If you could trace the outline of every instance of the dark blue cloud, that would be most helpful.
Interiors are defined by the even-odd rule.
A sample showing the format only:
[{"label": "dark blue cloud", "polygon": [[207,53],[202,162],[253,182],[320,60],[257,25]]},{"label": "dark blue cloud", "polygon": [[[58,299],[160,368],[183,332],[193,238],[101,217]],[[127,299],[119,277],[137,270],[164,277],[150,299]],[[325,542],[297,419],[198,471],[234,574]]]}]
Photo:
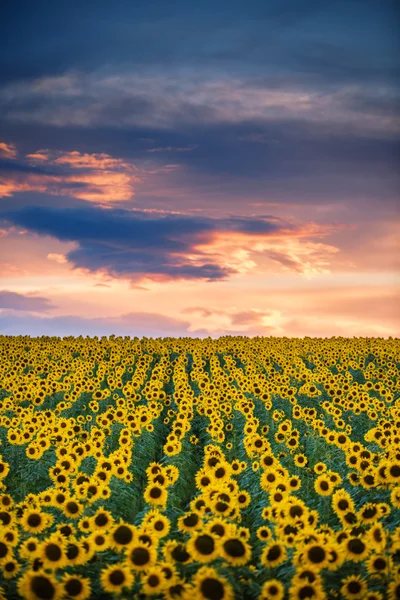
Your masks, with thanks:
[{"label": "dark blue cloud", "polygon": [[[72,170],[67,168],[49,165],[48,166],[38,165],[33,165],[26,162],[10,159],[0,158],[0,173],[16,173],[31,174],[47,176],[63,176],[72,174]],[[82,171],[90,172],[90,169],[82,169]],[[80,182],[76,182],[80,186]]]},{"label": "dark blue cloud", "polygon": [[[127,335],[141,337],[164,337],[191,336],[188,330],[190,323],[183,320],[171,318],[160,314],[137,312],[108,318],[102,317],[91,318],[65,315],[54,317],[44,317],[29,315],[19,315],[11,311],[0,312],[0,335],[27,335],[32,337],[49,336],[92,336]],[[200,331],[195,335],[203,335]]]},{"label": "dark blue cloud", "polygon": [[[2,81],[48,75],[57,75],[70,68],[88,70],[104,67],[139,67],[153,65],[163,67],[177,64],[186,66],[213,65],[236,71],[275,73],[279,71],[312,73],[315,78],[327,81],[329,64],[335,63],[329,74],[340,80],[349,78],[349,67],[354,64],[352,74],[366,79],[368,65],[372,68],[372,77],[383,78],[377,66],[388,68],[395,63],[399,14],[395,1],[357,0],[307,0],[246,0],[204,0],[200,3],[177,0],[167,3],[162,0],[109,3],[105,0],[97,0],[96,5],[75,0],[64,3],[39,0],[33,3],[22,0],[14,0],[3,13],[0,28],[0,72]],[[312,42],[325,42],[329,45],[316,53],[302,51],[307,39]],[[338,58],[333,46],[344,49]]]},{"label": "dark blue cloud", "polygon": [[[78,248],[68,253],[67,258],[77,267],[85,268],[91,271],[107,271],[110,275],[134,278],[164,275],[174,278],[215,280],[222,279],[234,272],[229,268],[225,268],[195,248],[196,244],[207,243],[215,232],[241,232],[249,235],[256,234],[267,235],[285,229],[290,229],[290,225],[275,219],[258,217],[257,219],[233,217],[224,219],[214,219],[197,216],[189,216],[110,209],[104,210],[94,207],[78,209],[31,206],[18,211],[10,211],[3,213],[3,218],[8,222],[40,235],[50,235],[61,241],[77,241]],[[187,258],[187,254],[195,254],[198,260],[194,263]]]},{"label": "dark blue cloud", "polygon": [[10,309],[18,311],[39,312],[44,312],[54,307],[49,300],[43,297],[35,296],[28,296],[18,293],[5,290],[0,290],[0,309]]}]

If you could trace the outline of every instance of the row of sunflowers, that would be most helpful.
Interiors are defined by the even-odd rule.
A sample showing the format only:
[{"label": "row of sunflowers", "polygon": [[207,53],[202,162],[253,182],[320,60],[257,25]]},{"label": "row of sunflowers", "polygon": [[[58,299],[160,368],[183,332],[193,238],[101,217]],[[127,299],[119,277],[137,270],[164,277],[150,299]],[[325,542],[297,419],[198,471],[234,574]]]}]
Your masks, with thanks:
[{"label": "row of sunflowers", "polygon": [[399,340],[375,338],[310,339],[222,337],[217,339],[104,337],[100,338],[0,336],[0,598],[36,600],[139,598],[178,600],[335,600],[395,600],[400,598],[400,417]]}]

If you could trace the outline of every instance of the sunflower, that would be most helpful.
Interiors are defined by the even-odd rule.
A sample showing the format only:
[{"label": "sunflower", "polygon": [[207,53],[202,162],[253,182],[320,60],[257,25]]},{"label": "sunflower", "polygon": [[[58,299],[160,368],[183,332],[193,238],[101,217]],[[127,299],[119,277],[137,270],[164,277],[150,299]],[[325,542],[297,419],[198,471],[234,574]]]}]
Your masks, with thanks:
[{"label": "sunflower", "polygon": [[240,508],[245,508],[250,505],[251,501],[251,497],[249,493],[247,491],[243,490],[242,489],[237,496],[236,500]]},{"label": "sunflower", "polygon": [[285,561],[287,556],[286,549],[284,545],[276,541],[271,541],[264,549],[261,556],[261,562],[264,566],[268,568],[277,566],[281,564]]},{"label": "sunflower", "polygon": [[172,563],[176,562],[182,564],[186,564],[191,561],[191,556],[187,550],[185,544],[181,543],[176,540],[168,540],[163,547],[163,554],[167,562]]},{"label": "sunflower", "polygon": [[389,583],[388,590],[388,600],[398,600],[400,597],[400,578],[398,577],[397,576],[396,580]]},{"label": "sunflower", "polygon": [[20,570],[21,567],[14,557],[10,556],[9,559],[2,563],[2,572],[5,579],[10,579],[15,578]]},{"label": "sunflower", "polygon": [[383,552],[385,549],[387,541],[387,537],[384,529],[381,523],[377,522],[369,530],[366,535],[366,542],[370,548],[378,553]]},{"label": "sunflower", "polygon": [[50,526],[53,521],[53,519],[51,515],[43,513],[39,510],[32,509],[28,509],[24,511],[23,515],[20,520],[20,524],[23,530],[32,533],[42,533],[46,528]]},{"label": "sunflower", "polygon": [[213,561],[219,555],[219,545],[217,536],[210,534],[211,533],[195,532],[187,543],[187,550],[194,560],[203,563],[207,563]]},{"label": "sunflower", "polygon": [[388,574],[391,570],[392,566],[392,562],[391,558],[386,556],[382,554],[373,554],[369,559],[367,563],[367,570],[370,575],[378,574],[382,573],[383,574]]},{"label": "sunflower", "polygon": [[271,539],[272,535],[271,529],[270,528],[265,526],[262,526],[257,529],[256,534],[258,539],[265,542]]},{"label": "sunflower", "polygon": [[225,537],[223,536],[233,535],[235,531],[235,526],[227,521],[222,517],[216,516],[206,524],[204,528],[204,532],[209,532],[216,536],[220,538]]},{"label": "sunflower", "polygon": [[86,553],[83,547],[81,540],[77,540],[74,536],[70,536],[66,542],[66,557],[68,565],[76,565],[83,564],[86,560]]},{"label": "sunflower", "polygon": [[186,580],[176,579],[172,584],[167,584],[163,591],[164,596],[166,600],[176,600],[183,599],[187,600],[189,597],[189,585],[184,581]]},{"label": "sunflower", "polygon": [[301,548],[300,555],[301,553],[302,560],[307,566],[311,565],[316,568],[321,569],[325,568],[328,564],[329,560],[329,550],[323,543],[310,542]]},{"label": "sunflower", "polygon": [[85,600],[90,597],[91,591],[91,582],[89,578],[86,578],[79,575],[72,575],[68,574],[63,577],[62,582],[62,590],[64,595],[75,600]]},{"label": "sunflower", "polygon": [[124,523],[121,520],[119,523],[114,525],[109,536],[110,546],[116,550],[121,550],[130,544],[136,539],[137,535],[137,529],[132,525]]},{"label": "sunflower", "polygon": [[349,493],[342,489],[335,492],[332,496],[332,507],[334,511],[339,517],[350,511],[354,511],[355,509],[354,503]]},{"label": "sunflower", "polygon": [[157,557],[157,551],[155,547],[149,545],[142,542],[135,542],[125,549],[126,557],[126,561],[129,566],[135,571],[142,571],[147,569],[155,564]]},{"label": "sunflower", "polygon": [[70,518],[75,519],[79,518],[82,514],[84,509],[84,507],[74,499],[71,499],[66,501],[62,508],[63,512],[65,516]]},{"label": "sunflower", "polygon": [[306,455],[302,454],[296,454],[294,458],[294,462],[297,467],[304,467],[307,465],[308,461],[308,459]]},{"label": "sunflower", "polygon": [[91,522],[89,518],[85,517],[83,518],[81,518],[78,524],[79,530],[85,533],[92,531],[91,530]]},{"label": "sunflower", "polygon": [[324,473],[317,478],[314,483],[314,488],[316,493],[321,496],[328,496],[332,494],[334,487],[330,479],[328,474]]},{"label": "sunflower", "polygon": [[157,511],[156,515],[147,523],[146,522],[145,530],[150,532],[159,539],[163,538],[168,535],[170,530],[171,526],[170,522],[167,516],[162,514]]},{"label": "sunflower", "polygon": [[146,503],[158,506],[164,507],[166,504],[168,493],[166,489],[162,486],[158,484],[149,484],[146,489],[143,496]]},{"label": "sunflower", "polygon": [[114,563],[101,571],[100,580],[102,588],[107,592],[113,593],[113,594],[121,592],[123,588],[131,588],[133,584],[134,578],[128,565],[121,563]]},{"label": "sunflower", "polygon": [[96,552],[102,552],[107,550],[110,546],[110,539],[108,535],[101,532],[93,532],[88,536],[87,540]]},{"label": "sunflower", "polygon": [[314,465],[314,470],[317,475],[322,474],[327,468],[324,462],[319,462]]},{"label": "sunflower", "polygon": [[43,564],[44,569],[55,569],[64,567],[67,563],[66,548],[65,541],[60,534],[54,533],[46,540],[40,543],[38,555]]},{"label": "sunflower", "polygon": [[400,509],[400,486],[397,486],[392,489],[390,498],[391,502],[392,505],[398,509]]},{"label": "sunflower", "polygon": [[38,539],[34,537],[30,537],[22,542],[18,550],[20,557],[30,562],[34,560],[38,556],[40,544]]},{"label": "sunflower", "polygon": [[11,558],[12,556],[12,547],[11,543],[7,540],[5,535],[1,535],[0,538],[0,565]]},{"label": "sunflower", "polygon": [[109,511],[102,508],[99,508],[94,516],[90,518],[91,528],[98,531],[102,532],[106,532],[112,527],[114,523],[114,519]]},{"label": "sunflower", "polygon": [[234,595],[232,587],[225,578],[221,577],[216,569],[206,567],[202,567],[197,572],[192,581],[194,597],[199,600],[234,600]]},{"label": "sunflower", "polygon": [[259,596],[259,600],[282,600],[285,594],[285,590],[284,586],[280,581],[276,579],[272,579],[264,583]]},{"label": "sunflower", "polygon": [[326,595],[323,590],[322,586],[319,582],[309,583],[299,582],[295,582],[289,590],[289,600],[326,600]]},{"label": "sunflower", "polygon": [[190,532],[198,528],[202,525],[202,521],[199,515],[195,512],[189,512],[184,515],[178,518],[177,525],[178,529],[183,532]]},{"label": "sunflower", "polygon": [[356,537],[351,537],[345,541],[344,545],[344,549],[346,553],[346,559],[355,562],[362,562],[372,549],[361,539]]},{"label": "sunflower", "polygon": [[157,566],[148,568],[141,579],[141,584],[143,593],[147,595],[154,595],[158,594],[163,591],[167,584],[167,579],[163,570]]},{"label": "sunflower", "polygon": [[62,588],[53,575],[40,571],[35,572],[27,570],[19,580],[17,585],[19,594],[24,598],[31,600],[59,600],[62,595]]},{"label": "sunflower", "polygon": [[347,600],[362,600],[365,596],[368,590],[366,582],[358,575],[351,575],[342,580],[342,585],[340,589],[342,596]]}]

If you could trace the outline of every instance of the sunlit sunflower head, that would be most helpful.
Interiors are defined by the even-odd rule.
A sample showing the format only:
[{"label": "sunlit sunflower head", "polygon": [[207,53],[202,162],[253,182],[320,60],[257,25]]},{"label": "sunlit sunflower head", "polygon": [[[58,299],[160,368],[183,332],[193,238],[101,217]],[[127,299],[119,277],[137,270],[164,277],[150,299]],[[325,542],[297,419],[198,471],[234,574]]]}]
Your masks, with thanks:
[{"label": "sunlit sunflower head", "polygon": [[261,562],[264,566],[268,568],[277,566],[281,564],[285,561],[287,556],[286,549],[284,545],[276,541],[272,541],[264,547],[261,557]]},{"label": "sunlit sunflower head", "polygon": [[91,526],[92,530],[104,532],[108,531],[112,528],[114,524],[114,520],[110,512],[103,508],[99,508],[96,512],[94,516],[90,518]]},{"label": "sunlit sunflower head", "polygon": [[56,533],[40,543],[39,552],[38,556],[42,562],[45,569],[56,569],[64,567],[67,563],[66,548],[66,544],[65,539],[61,535]]},{"label": "sunlit sunflower head", "polygon": [[191,556],[187,549],[185,544],[171,539],[166,542],[163,547],[163,554],[166,561],[173,564],[177,563],[183,565],[189,563],[191,560]]},{"label": "sunlit sunflower head", "polygon": [[123,589],[129,589],[133,586],[134,577],[128,565],[124,563],[115,563],[110,565],[101,571],[100,580],[101,585],[104,591],[114,594],[120,594]]},{"label": "sunlit sunflower head", "polygon": [[52,515],[44,513],[39,510],[31,509],[26,509],[23,514],[20,520],[20,524],[24,531],[31,533],[42,533],[53,521]]},{"label": "sunlit sunflower head", "polygon": [[233,600],[235,596],[234,595],[232,586],[229,583],[226,578],[220,576],[216,569],[206,567],[202,567],[197,572],[192,581],[193,591],[193,595],[196,599],[203,600]]},{"label": "sunlit sunflower head", "polygon": [[68,574],[63,577],[61,585],[63,596],[76,600],[86,600],[90,597],[91,593],[91,580],[88,578],[77,574],[73,575]]},{"label": "sunlit sunflower head", "polygon": [[143,571],[154,565],[157,559],[157,551],[155,547],[143,542],[135,541],[125,549],[126,562],[133,571]]},{"label": "sunlit sunflower head", "polygon": [[285,588],[283,583],[277,579],[270,579],[263,584],[260,595],[259,596],[259,600],[283,600],[285,593]]},{"label": "sunlit sunflower head", "polygon": [[371,550],[371,548],[367,542],[360,538],[356,537],[349,537],[344,543],[343,547],[346,553],[347,560],[351,560],[354,562],[361,562],[364,560]]},{"label": "sunlit sunflower head", "polygon": [[145,502],[151,505],[164,507],[166,504],[168,493],[166,489],[162,485],[155,483],[157,484],[151,484],[147,486],[144,495],[143,495]]},{"label": "sunlit sunflower head", "polygon": [[167,516],[161,513],[157,513],[157,515],[152,518],[147,524],[146,522],[145,530],[149,532],[154,536],[159,539],[163,538],[168,535],[171,527],[171,524]]},{"label": "sunlit sunflower head", "polygon": [[143,574],[141,578],[141,582],[142,592],[148,596],[160,594],[168,585],[168,581],[163,570],[157,565],[147,569]]},{"label": "sunlit sunflower head", "polygon": [[183,532],[189,532],[197,529],[202,526],[202,520],[200,516],[197,512],[189,512],[178,518],[177,525],[178,529]]},{"label": "sunlit sunflower head", "polygon": [[210,533],[199,531],[193,533],[187,544],[187,550],[194,560],[201,563],[208,563],[214,560],[218,556],[220,549],[219,538],[216,536]]},{"label": "sunlit sunflower head", "polygon": [[35,572],[28,570],[19,578],[17,586],[19,594],[24,598],[28,598],[30,600],[59,600],[62,595],[62,588],[60,584],[53,575],[40,570]]},{"label": "sunlit sunflower head", "polygon": [[321,474],[323,475],[318,476],[314,483],[314,488],[316,493],[321,496],[329,496],[333,493],[334,486],[330,480],[329,475],[325,473]]},{"label": "sunlit sunflower head", "polygon": [[368,590],[367,584],[365,580],[363,580],[361,576],[357,575],[351,575],[342,580],[342,585],[340,589],[343,598],[347,600],[360,600],[364,599]]},{"label": "sunlit sunflower head", "polygon": [[90,544],[95,550],[95,552],[103,552],[107,550],[110,546],[110,537],[108,534],[101,531],[94,531],[88,536],[87,540]]}]

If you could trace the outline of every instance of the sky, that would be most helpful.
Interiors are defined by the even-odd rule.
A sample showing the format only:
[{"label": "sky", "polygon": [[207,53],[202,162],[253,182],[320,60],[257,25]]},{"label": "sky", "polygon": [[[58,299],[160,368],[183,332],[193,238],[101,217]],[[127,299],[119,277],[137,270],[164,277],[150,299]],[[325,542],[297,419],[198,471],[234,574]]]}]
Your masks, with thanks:
[{"label": "sky", "polygon": [[294,337],[400,337],[400,205],[399,201],[400,109],[400,7],[393,0],[204,0],[200,3],[183,0],[128,0],[65,3],[15,0],[7,5],[0,22],[0,335],[44,336],[218,337],[228,335]]}]

